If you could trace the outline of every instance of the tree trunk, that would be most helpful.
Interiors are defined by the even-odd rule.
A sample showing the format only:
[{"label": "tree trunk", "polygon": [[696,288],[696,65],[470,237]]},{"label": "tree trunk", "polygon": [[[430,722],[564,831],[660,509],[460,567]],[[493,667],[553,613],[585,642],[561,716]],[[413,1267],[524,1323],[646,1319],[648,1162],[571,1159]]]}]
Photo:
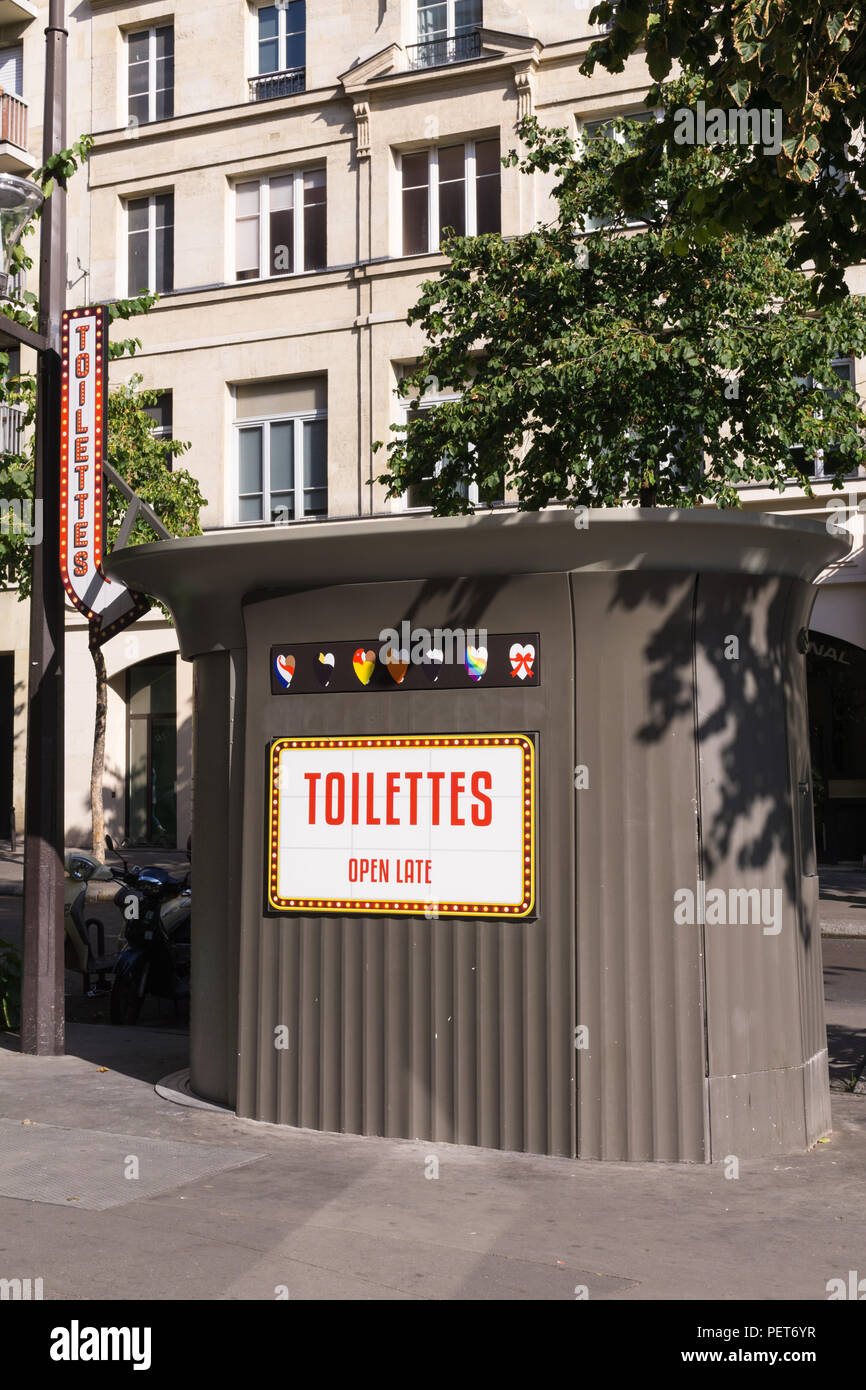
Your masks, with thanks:
[{"label": "tree trunk", "polygon": [[104,658],[100,647],[91,646],[96,679],[96,705],[90,791],[92,830],[92,853],[100,862],[104,862],[105,850],[104,806],[103,801],[104,764],[107,706],[107,679]]}]

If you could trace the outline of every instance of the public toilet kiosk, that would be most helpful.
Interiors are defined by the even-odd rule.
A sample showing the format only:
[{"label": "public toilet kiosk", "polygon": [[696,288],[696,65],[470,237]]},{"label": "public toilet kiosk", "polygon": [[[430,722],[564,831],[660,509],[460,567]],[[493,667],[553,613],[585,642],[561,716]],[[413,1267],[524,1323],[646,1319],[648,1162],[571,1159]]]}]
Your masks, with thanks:
[{"label": "public toilet kiosk", "polygon": [[190,1087],[196,1095],[255,1119],[300,1127],[613,1160],[705,1161],[805,1150],[830,1129],[805,674],[806,633],[818,575],[848,547],[820,523],[709,510],[550,510],[537,514],[494,512],[450,519],[406,516],[234,530],[118,551],[105,561],[108,574],[163,600],[175,615],[181,652],[195,669],[193,930]]}]

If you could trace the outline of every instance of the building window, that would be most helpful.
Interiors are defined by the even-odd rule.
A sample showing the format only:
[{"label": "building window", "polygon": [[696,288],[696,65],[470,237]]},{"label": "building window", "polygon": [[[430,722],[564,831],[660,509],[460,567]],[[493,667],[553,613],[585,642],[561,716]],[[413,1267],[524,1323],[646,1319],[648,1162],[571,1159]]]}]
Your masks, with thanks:
[{"label": "building window", "polygon": [[[427,391],[421,399],[408,400],[401,399],[400,408],[401,423],[406,423],[414,413],[433,410],[444,403],[460,399],[460,393]],[[467,499],[474,506],[495,506],[504,503],[504,481],[500,478],[494,488],[483,492],[476,482],[458,484],[457,495]],[[410,484],[397,502],[398,509],[407,510],[429,509],[432,505],[432,476],[427,476],[418,483]],[[440,473],[443,466],[442,461],[436,465],[435,474]]]},{"label": "building window", "polygon": [[171,291],[173,287],[174,213],[173,193],[164,193],[127,202],[128,230],[128,273],[127,294],[133,297],[149,290],[159,293]]},{"label": "building window", "polygon": [[239,523],[292,521],[326,516],[328,508],[327,457],[327,390],[325,378],[302,378],[237,386],[238,490],[237,519]]},{"label": "building window", "polygon": [[23,46],[19,44],[0,49],[0,92],[21,97],[23,93]]},{"label": "building window", "polygon": [[128,36],[128,77],[129,119],[130,125],[138,125],[170,118],[174,113],[174,32],[172,24],[132,32]]},{"label": "building window", "polygon": [[[154,405],[144,407],[144,411],[153,421],[152,433],[155,438],[162,440],[171,440],[173,436],[173,396],[171,391],[164,391],[159,393]],[[171,459],[169,455],[165,460],[170,467]]]},{"label": "building window", "polygon": [[417,0],[417,43],[409,48],[410,65],[416,68],[440,66],[447,63],[470,60],[479,56],[481,51],[480,32],[482,21],[482,0]]},{"label": "building window", "polygon": [[127,775],[127,836],[132,844],[175,847],[177,842],[177,748],[176,657],[169,655],[149,659],[127,669],[128,754]]},{"label": "building window", "polygon": [[321,269],[326,266],[326,171],[322,168],[236,184],[236,279],[242,280]]},{"label": "building window", "polygon": [[[641,110],[636,112],[619,113],[597,120],[583,121],[578,117],[578,151],[589,142],[598,139],[612,139],[625,147],[627,141],[625,133],[614,128],[617,121],[623,120],[647,123],[663,118],[663,111],[659,109],[654,111]],[[611,225],[612,218],[603,216],[592,216],[585,219],[585,230],[589,232]],[[628,215],[625,219],[626,226],[642,226],[648,218]]]},{"label": "building window", "polygon": [[258,76],[250,80],[251,96],[254,100],[269,99],[305,91],[306,35],[305,0],[289,0],[284,4],[263,6],[258,9]]},{"label": "building window", "polygon": [[[838,457],[832,447],[827,451],[820,449],[808,460],[804,446],[796,445],[791,448],[791,459],[797,473],[801,475],[806,474],[812,478],[833,477]],[[841,357],[834,360],[832,364],[833,370],[843,383],[852,387],[855,385],[855,366],[853,358]],[[841,393],[839,389],[823,385],[812,376],[804,378],[796,378],[797,382],[812,390],[821,391],[828,399],[837,399]],[[821,418],[821,412],[819,407],[815,412],[816,418]]]},{"label": "building window", "polygon": [[401,158],[402,202],[402,254],[407,255],[438,250],[444,230],[450,227],[460,235],[475,235],[500,231],[500,165],[498,136],[404,154]]}]

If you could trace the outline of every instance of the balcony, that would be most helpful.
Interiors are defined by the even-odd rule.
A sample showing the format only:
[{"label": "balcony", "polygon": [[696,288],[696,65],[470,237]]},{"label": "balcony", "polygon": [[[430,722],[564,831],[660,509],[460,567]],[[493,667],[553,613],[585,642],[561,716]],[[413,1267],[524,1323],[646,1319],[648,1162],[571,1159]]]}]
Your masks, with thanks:
[{"label": "balcony", "polygon": [[0,455],[18,454],[22,451],[24,430],[24,412],[23,408],[3,403],[0,407]]},{"label": "balcony", "polygon": [[407,46],[406,52],[410,69],[428,69],[476,59],[481,56],[481,29],[474,29],[455,36],[432,39],[413,45]]},{"label": "balcony", "polygon": [[260,75],[249,79],[250,101],[261,101],[294,95],[305,91],[305,68],[298,68]]},{"label": "balcony", "polygon": [[28,0],[0,0],[0,25],[8,25],[26,23],[38,17],[36,5]]},{"label": "balcony", "polygon": [[7,173],[26,174],[34,169],[36,161],[27,151],[28,117],[27,103],[19,96],[6,92],[0,92],[0,171]]}]

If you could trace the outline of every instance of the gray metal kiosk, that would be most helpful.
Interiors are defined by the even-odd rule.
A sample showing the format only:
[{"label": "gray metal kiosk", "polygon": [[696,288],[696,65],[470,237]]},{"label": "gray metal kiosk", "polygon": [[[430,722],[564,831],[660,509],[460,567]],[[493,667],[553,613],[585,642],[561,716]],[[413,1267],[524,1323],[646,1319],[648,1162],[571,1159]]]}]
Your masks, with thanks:
[{"label": "gray metal kiosk", "polygon": [[[552,510],[539,514],[493,513],[453,519],[402,517],[230,531],[116,552],[106,571],[167,602],[176,619],[182,655],[195,664],[194,893],[190,1089],[247,1117],[304,1127],[615,1160],[708,1161],[805,1149],[828,1131],[830,1120],[805,687],[805,636],[818,574],[847,548],[818,523],[738,513]],[[414,883],[388,881],[388,855],[365,857],[365,844],[404,846],[408,768],[442,766],[451,826],[411,832],[440,847],[415,856]],[[421,640],[421,664],[401,661],[401,623],[413,633],[471,630],[469,657],[447,669]],[[399,634],[392,662],[380,653],[385,629]],[[337,865],[329,846],[351,847]]]}]

